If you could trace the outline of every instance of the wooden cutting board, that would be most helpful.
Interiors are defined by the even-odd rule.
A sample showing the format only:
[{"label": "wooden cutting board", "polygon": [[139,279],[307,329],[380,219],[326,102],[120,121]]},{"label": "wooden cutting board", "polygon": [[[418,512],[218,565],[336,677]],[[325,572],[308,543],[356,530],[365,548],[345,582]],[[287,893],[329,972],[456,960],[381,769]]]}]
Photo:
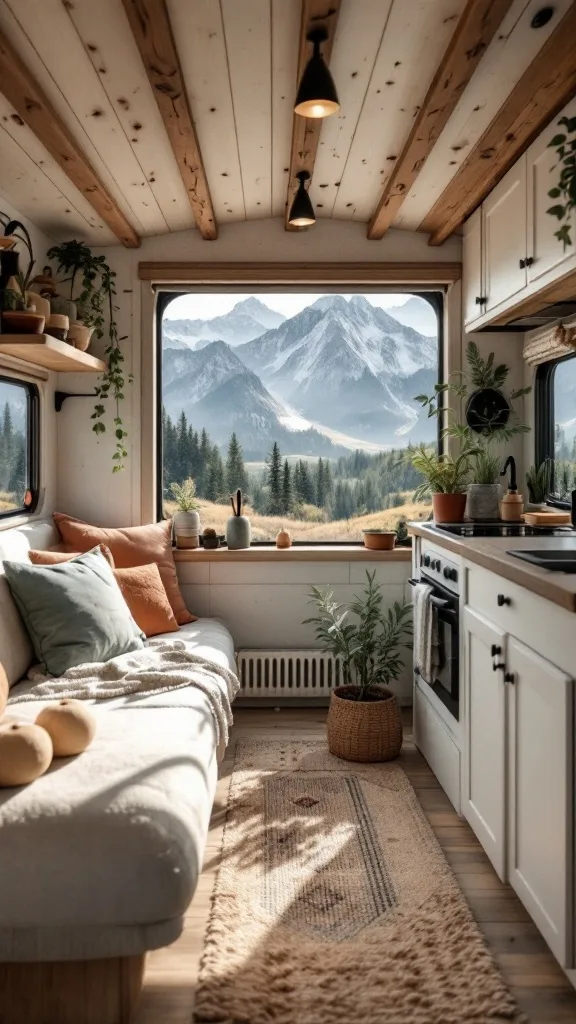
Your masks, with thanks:
[{"label": "wooden cutting board", "polygon": [[524,513],[523,518],[527,525],[538,527],[539,526],[550,526],[571,525],[571,516],[569,512],[563,512],[559,510],[549,511],[537,511]]}]

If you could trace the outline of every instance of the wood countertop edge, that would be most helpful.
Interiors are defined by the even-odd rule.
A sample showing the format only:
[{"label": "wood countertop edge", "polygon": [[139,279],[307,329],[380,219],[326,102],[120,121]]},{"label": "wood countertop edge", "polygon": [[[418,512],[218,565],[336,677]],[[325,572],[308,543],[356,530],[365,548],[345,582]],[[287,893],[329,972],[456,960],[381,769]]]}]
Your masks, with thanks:
[{"label": "wood countertop edge", "polygon": [[553,581],[556,576],[563,576],[514,559],[505,553],[487,551],[482,545],[488,542],[484,539],[475,543],[473,539],[460,540],[452,537],[438,536],[425,527],[410,525],[410,533],[427,539],[461,557],[466,561],[476,564],[517,585],[573,613],[576,613],[576,590],[571,592]]}]

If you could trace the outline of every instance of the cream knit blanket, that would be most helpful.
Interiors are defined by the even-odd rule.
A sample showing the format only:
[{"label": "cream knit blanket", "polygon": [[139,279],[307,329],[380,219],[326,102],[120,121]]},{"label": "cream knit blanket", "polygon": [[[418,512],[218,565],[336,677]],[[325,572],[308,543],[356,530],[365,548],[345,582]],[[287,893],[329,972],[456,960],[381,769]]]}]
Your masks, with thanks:
[{"label": "cream knit blanket", "polygon": [[143,697],[186,687],[193,687],[202,691],[208,699],[217,729],[217,742],[227,743],[232,718],[231,703],[239,688],[239,682],[235,674],[215,663],[191,652],[182,640],[156,640],[152,639],[140,650],[119,656],[103,663],[85,663],[70,669],[59,678],[48,676],[32,670],[29,675],[34,684],[28,691],[9,698],[9,706],[25,702],[73,698],[83,700],[101,700],[136,694]]}]

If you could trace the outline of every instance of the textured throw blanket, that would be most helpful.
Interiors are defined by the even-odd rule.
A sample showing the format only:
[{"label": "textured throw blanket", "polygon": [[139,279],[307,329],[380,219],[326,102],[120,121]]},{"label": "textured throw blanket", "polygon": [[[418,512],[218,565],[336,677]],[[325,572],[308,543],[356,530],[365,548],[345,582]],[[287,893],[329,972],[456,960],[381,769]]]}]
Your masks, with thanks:
[{"label": "textured throw blanket", "polygon": [[87,663],[74,667],[58,678],[41,674],[39,670],[28,674],[35,684],[26,692],[9,698],[9,705],[32,701],[55,700],[65,698],[100,700],[132,695],[149,696],[187,687],[199,689],[207,696],[216,725],[219,742],[228,743],[229,728],[232,723],[231,702],[240,687],[236,676],[224,667],[191,652],[182,640],[155,640],[148,641],[144,649],[123,655],[102,663]]}]

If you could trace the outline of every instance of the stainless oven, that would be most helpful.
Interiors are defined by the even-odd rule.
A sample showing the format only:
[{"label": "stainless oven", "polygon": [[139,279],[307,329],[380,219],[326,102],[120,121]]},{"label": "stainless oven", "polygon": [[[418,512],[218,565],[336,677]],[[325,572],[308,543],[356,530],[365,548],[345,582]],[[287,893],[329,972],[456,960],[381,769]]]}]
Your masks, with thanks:
[{"label": "stainless oven", "polygon": [[411,584],[426,583],[433,588],[431,597],[437,617],[438,648],[436,658],[436,668],[433,679],[426,684],[422,678],[422,685],[430,685],[438,697],[455,719],[459,719],[460,676],[459,671],[459,652],[460,648],[459,625],[459,568],[457,564],[444,556],[439,557],[435,551],[423,551],[421,558],[419,579],[410,579]]}]

